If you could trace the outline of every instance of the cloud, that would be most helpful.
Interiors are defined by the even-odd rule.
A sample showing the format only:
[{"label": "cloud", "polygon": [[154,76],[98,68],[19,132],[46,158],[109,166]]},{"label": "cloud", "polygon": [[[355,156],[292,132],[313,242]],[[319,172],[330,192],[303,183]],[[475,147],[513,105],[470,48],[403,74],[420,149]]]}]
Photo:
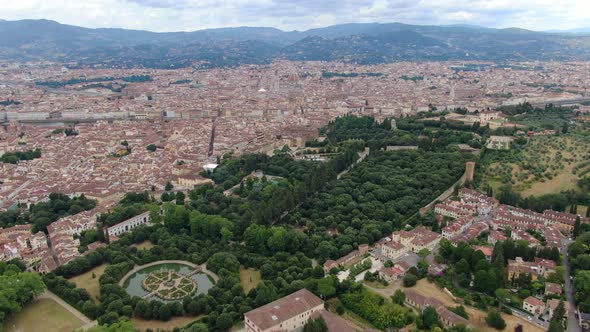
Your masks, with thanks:
[{"label": "cloud", "polygon": [[300,30],[333,24],[357,22],[399,22],[413,24],[449,24],[466,23],[494,27],[520,27],[537,30],[564,29],[588,26],[587,14],[590,10],[590,0],[560,0],[558,6],[554,0],[331,0],[88,0],[81,1],[61,0],[0,0],[2,9],[0,13],[1,18],[10,20],[25,19],[51,19],[63,23],[94,28],[101,27],[114,27],[160,31],[187,31],[209,28],[233,26],[270,26],[288,30]]}]

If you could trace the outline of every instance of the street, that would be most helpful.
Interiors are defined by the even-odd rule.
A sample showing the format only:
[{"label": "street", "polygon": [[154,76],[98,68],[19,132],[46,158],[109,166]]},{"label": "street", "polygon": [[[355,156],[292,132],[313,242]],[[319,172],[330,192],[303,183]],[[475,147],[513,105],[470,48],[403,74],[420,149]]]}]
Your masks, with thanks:
[{"label": "street", "polygon": [[579,325],[578,319],[575,318],[575,312],[577,308],[575,304],[573,292],[573,286],[572,282],[570,278],[571,273],[568,260],[567,249],[568,245],[572,242],[565,237],[562,241],[563,265],[566,271],[565,280],[565,291],[567,300],[570,306],[570,309],[567,324],[567,332],[581,332],[581,328]]},{"label": "street", "polygon": [[549,323],[545,321],[541,321],[541,320],[533,316],[528,313],[513,307],[511,307],[505,304],[503,304],[504,307],[509,308],[514,316],[518,316],[545,329],[548,329],[549,325]]}]

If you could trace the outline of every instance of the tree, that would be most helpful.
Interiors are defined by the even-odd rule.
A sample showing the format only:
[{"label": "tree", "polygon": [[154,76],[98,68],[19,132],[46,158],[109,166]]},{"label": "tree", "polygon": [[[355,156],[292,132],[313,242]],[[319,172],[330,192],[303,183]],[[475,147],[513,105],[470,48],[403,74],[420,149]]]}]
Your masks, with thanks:
[{"label": "tree", "polygon": [[577,216],[575,222],[573,230],[573,237],[576,238],[580,233],[580,225],[581,223],[580,216]]},{"label": "tree", "polygon": [[458,306],[453,308],[449,308],[449,310],[466,319],[469,319],[469,316],[465,309],[465,307],[461,305]]},{"label": "tree", "polygon": [[174,188],[171,182],[169,180],[165,185],[165,190],[168,191],[172,190]]},{"label": "tree", "polygon": [[216,273],[221,269],[225,269],[231,272],[239,272],[240,264],[237,258],[233,254],[226,252],[219,252],[212,255],[207,262],[207,268]]},{"label": "tree", "polygon": [[411,273],[408,273],[404,276],[403,281],[403,286],[406,287],[411,287],[415,285],[416,285],[418,279],[417,276]]},{"label": "tree", "polygon": [[303,332],[327,332],[328,330],[327,324],[322,316],[317,317],[319,318],[314,319],[310,319],[304,326]]},{"label": "tree", "polygon": [[564,330],[562,323],[552,319],[551,318],[548,330],[548,332],[563,332]]},{"label": "tree", "polygon": [[494,328],[498,330],[502,330],[506,327],[506,323],[504,319],[502,318],[500,313],[496,310],[490,310],[487,315],[486,318],[486,322],[489,326]]},{"label": "tree", "polygon": [[271,284],[267,285],[264,281],[259,283],[255,290],[256,290],[256,297],[254,301],[256,306],[261,306],[265,304],[269,303],[277,299],[278,297],[275,286]]},{"label": "tree", "polygon": [[511,205],[516,206],[521,201],[521,197],[520,194],[514,191],[511,185],[503,185],[500,189],[500,190],[497,196],[498,200],[503,204]]},{"label": "tree", "polygon": [[564,301],[560,300],[557,307],[555,309],[550,321],[549,332],[562,332],[564,331],[563,322],[563,316],[564,318],[566,311],[565,313]]},{"label": "tree", "polygon": [[334,285],[334,276],[328,276],[330,277],[323,278],[318,281],[317,287],[317,291],[320,297],[324,299],[329,298],[335,295],[336,293],[336,289]]},{"label": "tree", "polygon": [[195,323],[181,330],[181,332],[207,332],[209,331],[206,324],[201,323]]},{"label": "tree", "polygon": [[421,249],[418,253],[418,255],[422,258],[423,258],[429,255],[430,253],[430,251],[426,248]]},{"label": "tree", "polygon": [[146,146],[146,149],[151,152],[152,152],[156,151],[157,147],[153,144],[150,144]]},{"label": "tree", "polygon": [[439,317],[434,307],[428,306],[422,313],[422,328],[425,329],[430,330],[435,326],[439,324]]},{"label": "tree", "polygon": [[225,312],[218,316],[216,320],[216,325],[217,330],[221,331],[225,331],[230,329],[232,326],[233,321],[231,316],[230,313]]},{"label": "tree", "polygon": [[393,303],[395,303],[401,305],[405,302],[405,293],[399,289],[398,289],[391,298]]},{"label": "tree", "polygon": [[0,324],[2,324],[4,318],[21,310],[27,304],[36,298],[43,290],[45,286],[39,274],[30,272],[23,272],[17,265],[0,261]]},{"label": "tree", "polygon": [[186,197],[184,193],[180,191],[176,193],[176,204],[179,205],[184,205],[185,197]]}]

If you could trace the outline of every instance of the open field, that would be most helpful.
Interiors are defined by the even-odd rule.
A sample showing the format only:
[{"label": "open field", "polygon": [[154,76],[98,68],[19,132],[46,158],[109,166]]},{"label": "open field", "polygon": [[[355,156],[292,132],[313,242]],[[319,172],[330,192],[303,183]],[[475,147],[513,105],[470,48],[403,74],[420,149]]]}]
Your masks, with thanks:
[{"label": "open field", "polygon": [[42,298],[44,299],[38,299],[29,304],[20,312],[13,316],[8,318],[4,324],[4,332],[10,332],[45,331],[70,332],[82,326],[83,322],[63,307],[51,299]]},{"label": "open field", "polygon": [[[442,302],[447,306],[455,306],[460,305],[452,299],[450,295],[446,293],[435,284],[425,279],[421,279],[412,289],[418,293],[424,296],[434,297]],[[469,320],[477,331],[486,332],[495,332],[496,330],[488,326],[485,321],[486,313],[478,309],[468,306],[464,306],[469,315]],[[502,312],[502,316],[506,322],[507,326],[504,331],[514,331],[514,328],[519,324],[523,325],[524,331],[529,332],[541,332],[545,330],[527,321],[512,315],[508,315]]]},{"label": "open field", "polygon": [[257,270],[252,268],[245,268],[241,267],[240,270],[240,281],[245,293],[248,294],[248,292],[252,289],[256,287],[261,280],[261,276],[260,271]]},{"label": "open field", "polygon": [[590,171],[590,165],[585,165],[590,158],[590,144],[585,137],[575,134],[570,134],[559,136],[534,136],[522,147],[516,147],[509,151],[488,151],[491,155],[490,162],[484,171],[484,183],[492,187],[496,194],[500,186],[504,184],[512,184],[514,190],[519,192],[525,197],[550,193],[555,193],[566,190],[576,190],[578,187],[577,183],[579,179],[585,172]]},{"label": "open field", "polygon": [[[102,264],[85,273],[75,277],[68,280],[74,282],[78,288],[82,288],[86,289],[91,296],[95,301],[99,301],[100,291],[99,278],[104,272],[108,264]],[[94,272],[95,278],[91,278]]]},{"label": "open field", "polygon": [[138,244],[132,245],[135,247],[139,250],[145,250],[153,248],[155,246],[148,240],[147,240],[143,242]]},{"label": "open field", "polygon": [[173,317],[168,321],[150,320],[146,320],[137,318],[133,318],[130,320],[135,327],[141,331],[145,331],[148,329],[155,331],[159,330],[163,330],[167,331],[172,330],[177,327],[180,328],[196,320],[201,318],[203,316],[189,317]]},{"label": "open field", "polygon": [[363,281],[363,283],[369,290],[378,294],[384,297],[388,300],[390,300],[390,298],[396,291],[396,290],[400,289],[402,284],[402,279],[388,283],[390,284],[386,286],[378,282],[371,282]]}]

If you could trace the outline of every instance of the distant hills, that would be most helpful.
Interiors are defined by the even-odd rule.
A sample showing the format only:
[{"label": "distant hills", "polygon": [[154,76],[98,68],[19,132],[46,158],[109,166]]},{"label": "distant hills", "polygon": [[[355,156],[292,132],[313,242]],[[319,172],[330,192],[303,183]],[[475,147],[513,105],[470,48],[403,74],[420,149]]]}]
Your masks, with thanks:
[{"label": "distant hills", "polygon": [[566,30],[550,30],[546,32],[555,33],[563,33],[582,34],[590,34],[590,27],[584,27],[586,28],[581,28]]},{"label": "distant hills", "polygon": [[0,58],[19,61],[36,60],[60,61],[74,66],[97,65],[124,67],[175,68],[189,66],[195,62],[202,62],[204,67],[227,66],[267,63],[275,59],[341,61],[368,64],[398,61],[453,60],[483,60],[500,61],[545,60],[590,60],[590,35],[541,32],[514,28],[508,29],[495,29],[469,25],[425,26],[392,23],[342,24],[304,31],[286,31],[264,27],[242,27],[200,30],[192,32],[176,32],[158,33],[146,31],[119,29],[91,29],[62,24],[47,20],[32,20],[6,21],[0,20]]}]

